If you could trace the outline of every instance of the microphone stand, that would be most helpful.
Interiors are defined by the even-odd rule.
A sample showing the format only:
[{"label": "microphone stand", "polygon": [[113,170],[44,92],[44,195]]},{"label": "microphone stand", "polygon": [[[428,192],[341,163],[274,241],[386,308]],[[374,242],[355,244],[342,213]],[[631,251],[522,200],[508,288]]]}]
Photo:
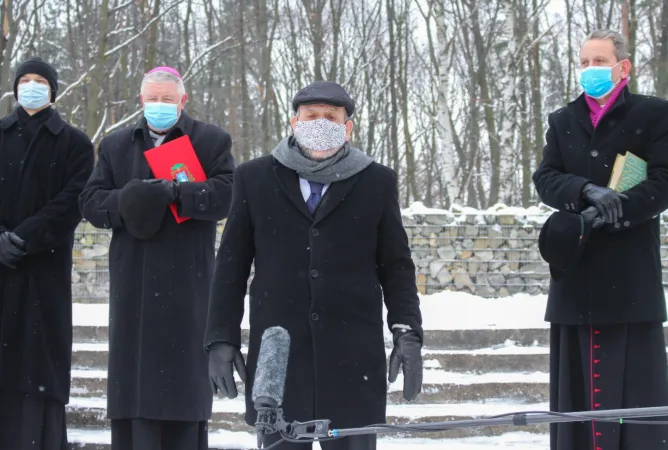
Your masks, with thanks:
[{"label": "microphone stand", "polygon": [[328,436],[329,430],[330,420],[317,420],[306,422],[299,422],[295,421],[288,423],[284,417],[282,408],[278,408],[276,400],[266,397],[258,397],[255,402],[254,406],[258,414],[255,425],[257,438],[258,449],[263,449],[264,437],[278,432],[283,436],[293,437],[295,439],[314,439]]}]

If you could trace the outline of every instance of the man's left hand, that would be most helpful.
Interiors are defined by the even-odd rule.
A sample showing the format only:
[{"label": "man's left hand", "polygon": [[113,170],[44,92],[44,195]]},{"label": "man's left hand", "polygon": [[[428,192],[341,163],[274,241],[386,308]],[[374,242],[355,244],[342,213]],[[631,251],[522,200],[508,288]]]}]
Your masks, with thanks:
[{"label": "man's left hand", "polygon": [[421,391],[423,376],[423,366],[421,354],[421,343],[418,334],[413,331],[402,329],[394,329],[393,334],[394,348],[390,356],[388,381],[393,384],[396,380],[401,366],[404,379],[403,395],[406,400],[410,401],[414,400]]},{"label": "man's left hand", "polygon": [[164,179],[148,179],[142,181],[153,184],[160,184],[161,186],[169,196],[169,203],[173,203],[180,200],[180,186],[177,182]]}]

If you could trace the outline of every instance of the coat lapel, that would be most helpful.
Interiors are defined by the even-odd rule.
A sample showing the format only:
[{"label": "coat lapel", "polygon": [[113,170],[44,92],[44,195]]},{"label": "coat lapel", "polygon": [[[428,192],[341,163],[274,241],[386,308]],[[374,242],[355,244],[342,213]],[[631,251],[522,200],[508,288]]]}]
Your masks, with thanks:
[{"label": "coat lapel", "polygon": [[575,115],[578,121],[588,134],[591,140],[596,139],[596,143],[599,147],[608,138],[607,134],[603,137],[603,141],[600,140],[600,131],[602,128],[602,124],[612,119],[614,115],[618,113],[619,110],[623,108],[627,101],[627,97],[630,93],[627,87],[625,87],[616,100],[614,105],[610,108],[600,120],[596,129],[595,130],[591,122],[589,107],[583,94],[575,100],[569,104],[569,108]]},{"label": "coat lapel", "polygon": [[321,200],[321,202],[315,212],[314,224],[320,222],[330,214],[345,200],[346,196],[358,181],[361,173],[359,173],[349,178],[338,182],[332,183]]},{"label": "coat lapel", "polygon": [[306,216],[309,220],[313,220],[313,216],[310,214],[303,197],[299,185],[299,181],[296,172],[286,167],[274,160],[274,165],[273,170],[279,185],[285,194],[300,212]]},{"label": "coat lapel", "polygon": [[579,97],[568,105],[570,110],[574,113],[579,123],[587,133],[590,138],[594,133],[594,128],[592,124],[589,112],[589,108],[587,104],[583,93]]}]

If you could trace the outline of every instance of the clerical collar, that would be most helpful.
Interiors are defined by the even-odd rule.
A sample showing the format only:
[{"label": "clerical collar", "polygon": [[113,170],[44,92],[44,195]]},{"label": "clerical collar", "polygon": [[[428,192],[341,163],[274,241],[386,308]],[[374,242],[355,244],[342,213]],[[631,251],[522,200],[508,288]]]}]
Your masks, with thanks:
[{"label": "clerical collar", "polygon": [[160,136],[164,136],[168,134],[171,129],[169,129],[163,132],[157,132],[150,128],[148,128],[148,130],[151,135]]}]

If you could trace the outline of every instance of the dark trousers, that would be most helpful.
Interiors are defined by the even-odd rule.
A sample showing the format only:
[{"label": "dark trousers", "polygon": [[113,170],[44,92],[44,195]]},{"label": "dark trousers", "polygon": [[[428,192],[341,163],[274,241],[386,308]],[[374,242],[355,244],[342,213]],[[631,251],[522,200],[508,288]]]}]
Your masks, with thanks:
[{"label": "dark trousers", "polygon": [[42,395],[9,390],[0,390],[0,450],[66,450],[68,446],[65,415],[65,405]]},{"label": "dark trousers", "polygon": [[[550,410],[560,412],[569,412],[663,406],[668,406],[668,373],[663,324],[659,322],[638,323],[598,326],[584,326],[552,325],[550,337]],[[617,422],[590,421],[552,424],[550,430],[551,450],[668,450],[668,426],[628,424],[621,425]],[[668,418],[648,419],[647,420],[668,420]]]},{"label": "dark trousers", "polygon": [[112,450],[208,450],[208,429],[207,422],[189,422],[161,421],[142,419],[111,419]]},{"label": "dark trousers", "polygon": [[[359,436],[354,436],[333,440],[320,442],[321,450],[376,450],[377,439],[375,435],[363,435]],[[312,449],[312,443],[291,443],[283,442],[272,448],[272,450],[308,450]],[[265,437],[265,441],[264,448],[268,447],[276,442],[280,439],[276,433]]]}]

